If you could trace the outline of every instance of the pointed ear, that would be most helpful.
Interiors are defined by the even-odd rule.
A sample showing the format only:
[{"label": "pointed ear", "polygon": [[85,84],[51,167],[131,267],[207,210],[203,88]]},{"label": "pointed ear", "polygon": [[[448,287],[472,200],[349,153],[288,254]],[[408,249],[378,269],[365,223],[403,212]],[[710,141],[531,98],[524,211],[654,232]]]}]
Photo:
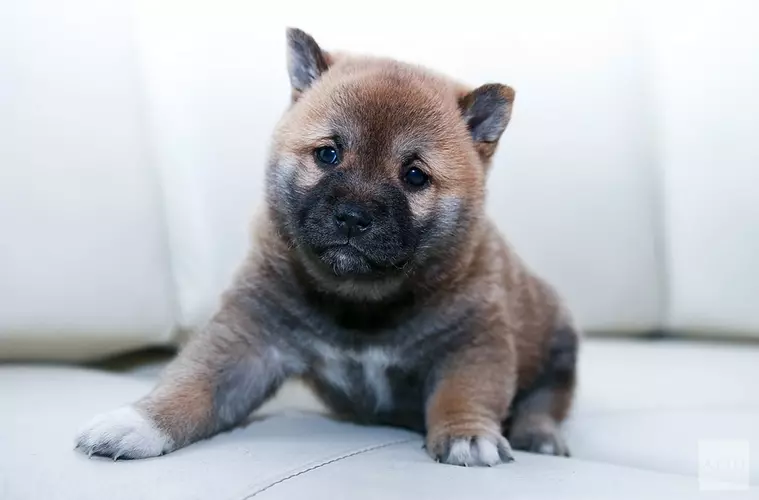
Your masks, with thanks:
[{"label": "pointed ear", "polygon": [[296,28],[287,28],[287,34],[288,58],[287,56],[289,77],[292,89],[293,102],[318,79],[322,73],[328,69],[329,55],[322,51],[314,39],[306,33]]},{"label": "pointed ear", "polygon": [[481,159],[486,162],[490,160],[496,149],[498,142],[510,119],[515,93],[513,89],[505,85],[497,84],[486,84],[461,97],[459,101],[459,106]]}]

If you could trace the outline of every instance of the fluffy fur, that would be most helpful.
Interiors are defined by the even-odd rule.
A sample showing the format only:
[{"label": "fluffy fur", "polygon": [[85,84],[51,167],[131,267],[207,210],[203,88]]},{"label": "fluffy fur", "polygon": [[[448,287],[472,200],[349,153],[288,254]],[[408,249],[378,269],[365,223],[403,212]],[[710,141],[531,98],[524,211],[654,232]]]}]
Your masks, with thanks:
[{"label": "fluffy fur", "polygon": [[[405,426],[426,434],[426,450],[435,460],[458,465],[492,465],[512,459],[511,448],[560,455],[569,455],[558,427],[570,407],[574,386],[578,334],[552,288],[528,270],[484,214],[485,182],[492,155],[511,115],[514,93],[507,85],[489,84],[473,90],[424,69],[395,61],[323,52],[311,37],[297,29],[287,31],[292,102],[274,133],[267,175],[266,212],[255,224],[256,242],[213,320],[183,348],[155,389],[130,410],[100,416],[78,436],[78,447],[89,453],[138,458],[171,451],[238,424],[269,397],[289,377],[303,377],[336,413],[359,422]],[[427,176],[425,185],[412,185],[407,177],[413,168]],[[324,163],[319,147],[335,154],[335,164]]]}]

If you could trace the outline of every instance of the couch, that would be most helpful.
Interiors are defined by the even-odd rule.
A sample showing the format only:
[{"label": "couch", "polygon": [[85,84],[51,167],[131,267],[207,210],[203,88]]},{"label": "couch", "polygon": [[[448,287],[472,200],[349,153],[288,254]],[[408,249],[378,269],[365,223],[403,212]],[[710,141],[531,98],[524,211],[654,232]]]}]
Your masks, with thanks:
[{"label": "couch", "polygon": [[[139,398],[153,385],[156,371],[143,363],[124,371],[64,366],[19,364],[0,367],[0,390],[4,410],[0,415],[0,498],[11,500],[60,499],[227,499],[231,500],[308,498],[329,499],[441,498],[618,499],[660,498],[670,500],[705,498],[756,499],[759,492],[759,464],[744,454],[746,448],[759,449],[759,395],[748,382],[759,378],[758,349],[681,341],[596,339],[586,342],[581,357],[579,394],[573,414],[565,426],[573,457],[563,458],[516,452],[516,462],[492,468],[462,468],[434,463],[424,452],[420,435],[392,428],[364,427],[331,420],[313,396],[298,384],[289,384],[244,426],[159,458],[137,461],[117,461],[87,456],[73,450],[73,433],[93,415]],[[731,479],[726,489],[717,480]],[[738,467],[737,476],[728,468]]]},{"label": "couch", "polygon": [[[281,2],[265,15],[251,3],[102,0],[28,0],[0,6],[0,224],[0,500],[59,499],[438,498],[759,498],[759,320],[759,232],[759,158],[756,48],[752,1],[680,8],[677,2],[652,3],[579,1],[548,15],[537,4],[506,1],[489,7],[508,10],[509,31],[495,14],[461,30],[459,13],[440,6],[440,16],[415,31],[429,44],[409,44],[402,27],[380,12],[371,24],[347,17],[344,2]],[[90,416],[133,400],[148,391],[171,353],[208,318],[249,245],[248,222],[260,201],[268,134],[288,100],[283,34],[286,23],[311,31],[325,47],[350,47],[427,64],[473,83],[499,79],[517,88],[516,110],[490,175],[489,211],[530,264],[559,288],[587,333],[580,355],[579,393],[566,429],[571,459],[517,453],[515,463],[485,469],[445,466],[432,462],[421,448],[421,436],[398,429],[360,426],[333,420],[303,385],[289,384],[244,426],[158,459],[112,462],[74,452],[73,435]],[[408,16],[426,15],[423,6],[405,5]],[[343,22],[340,30],[328,29],[336,11]]]}]

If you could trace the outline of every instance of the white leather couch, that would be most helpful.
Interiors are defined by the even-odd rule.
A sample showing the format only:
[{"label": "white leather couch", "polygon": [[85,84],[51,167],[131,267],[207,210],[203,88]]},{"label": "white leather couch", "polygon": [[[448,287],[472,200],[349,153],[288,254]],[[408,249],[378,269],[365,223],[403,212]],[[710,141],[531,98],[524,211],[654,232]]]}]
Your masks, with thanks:
[{"label": "white leather couch", "polygon": [[[194,499],[380,499],[473,498],[499,500],[506,498],[543,499],[657,499],[668,500],[717,499],[756,499],[759,492],[759,424],[759,395],[752,384],[759,376],[759,349],[677,341],[591,340],[582,349],[578,402],[565,430],[574,457],[568,459],[517,452],[513,463],[491,468],[462,468],[434,463],[422,449],[422,436],[396,429],[358,426],[332,421],[322,415],[319,403],[301,386],[289,385],[246,426],[161,457],[139,461],[118,461],[88,457],[73,450],[73,432],[93,415],[134,400],[150,389],[155,377],[153,368],[117,374],[82,368],[23,364],[0,367],[0,394],[3,410],[0,414],[0,498],[6,500]],[[716,479],[729,480],[731,489],[714,483]]]},{"label": "white leather couch", "polygon": [[[0,8],[0,361],[0,499],[159,498],[163,499],[334,498],[759,498],[759,303],[759,142],[759,70],[756,4],[752,0],[686,3],[675,1],[480,2],[474,10],[384,1],[381,12],[363,13],[351,2],[283,2],[265,8],[249,2],[196,2],[160,0],[11,0]],[[501,80],[517,88],[516,110],[490,178],[490,212],[530,263],[558,286],[590,335],[581,352],[580,391],[567,431],[573,459],[517,454],[517,462],[488,470],[435,465],[422,451],[420,437],[398,429],[360,427],[328,420],[313,397],[298,385],[288,386],[250,425],[155,460],[114,463],[74,453],[72,440],[77,427],[91,416],[141,396],[154,382],[156,367],[73,364],[155,346],[174,346],[207,318],[247,248],[248,221],[259,201],[269,131],[287,102],[283,26],[296,25],[309,31],[325,46],[388,55],[426,64],[474,83]],[[732,484],[714,484],[714,477],[732,478]]]}]

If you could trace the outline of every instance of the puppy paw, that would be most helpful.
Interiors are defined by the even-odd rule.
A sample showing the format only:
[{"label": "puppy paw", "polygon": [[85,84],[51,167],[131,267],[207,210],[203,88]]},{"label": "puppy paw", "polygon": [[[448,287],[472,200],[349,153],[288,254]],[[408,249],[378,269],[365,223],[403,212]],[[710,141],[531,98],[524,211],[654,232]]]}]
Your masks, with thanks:
[{"label": "puppy paw", "polygon": [[514,460],[509,442],[501,435],[495,434],[491,435],[453,436],[446,435],[435,439],[428,439],[426,446],[428,452],[436,461],[452,465],[467,466],[493,466],[502,463],[510,462]]},{"label": "puppy paw", "polygon": [[548,455],[562,456],[569,457],[570,453],[566,443],[557,425],[553,421],[516,426],[509,436],[514,449]]},{"label": "puppy paw", "polygon": [[173,441],[168,435],[156,427],[152,421],[144,416],[132,406],[127,406],[109,412],[98,415],[94,418],[81,429],[76,438],[76,448],[89,455],[103,456],[118,459],[137,459],[158,456],[173,449]]}]

